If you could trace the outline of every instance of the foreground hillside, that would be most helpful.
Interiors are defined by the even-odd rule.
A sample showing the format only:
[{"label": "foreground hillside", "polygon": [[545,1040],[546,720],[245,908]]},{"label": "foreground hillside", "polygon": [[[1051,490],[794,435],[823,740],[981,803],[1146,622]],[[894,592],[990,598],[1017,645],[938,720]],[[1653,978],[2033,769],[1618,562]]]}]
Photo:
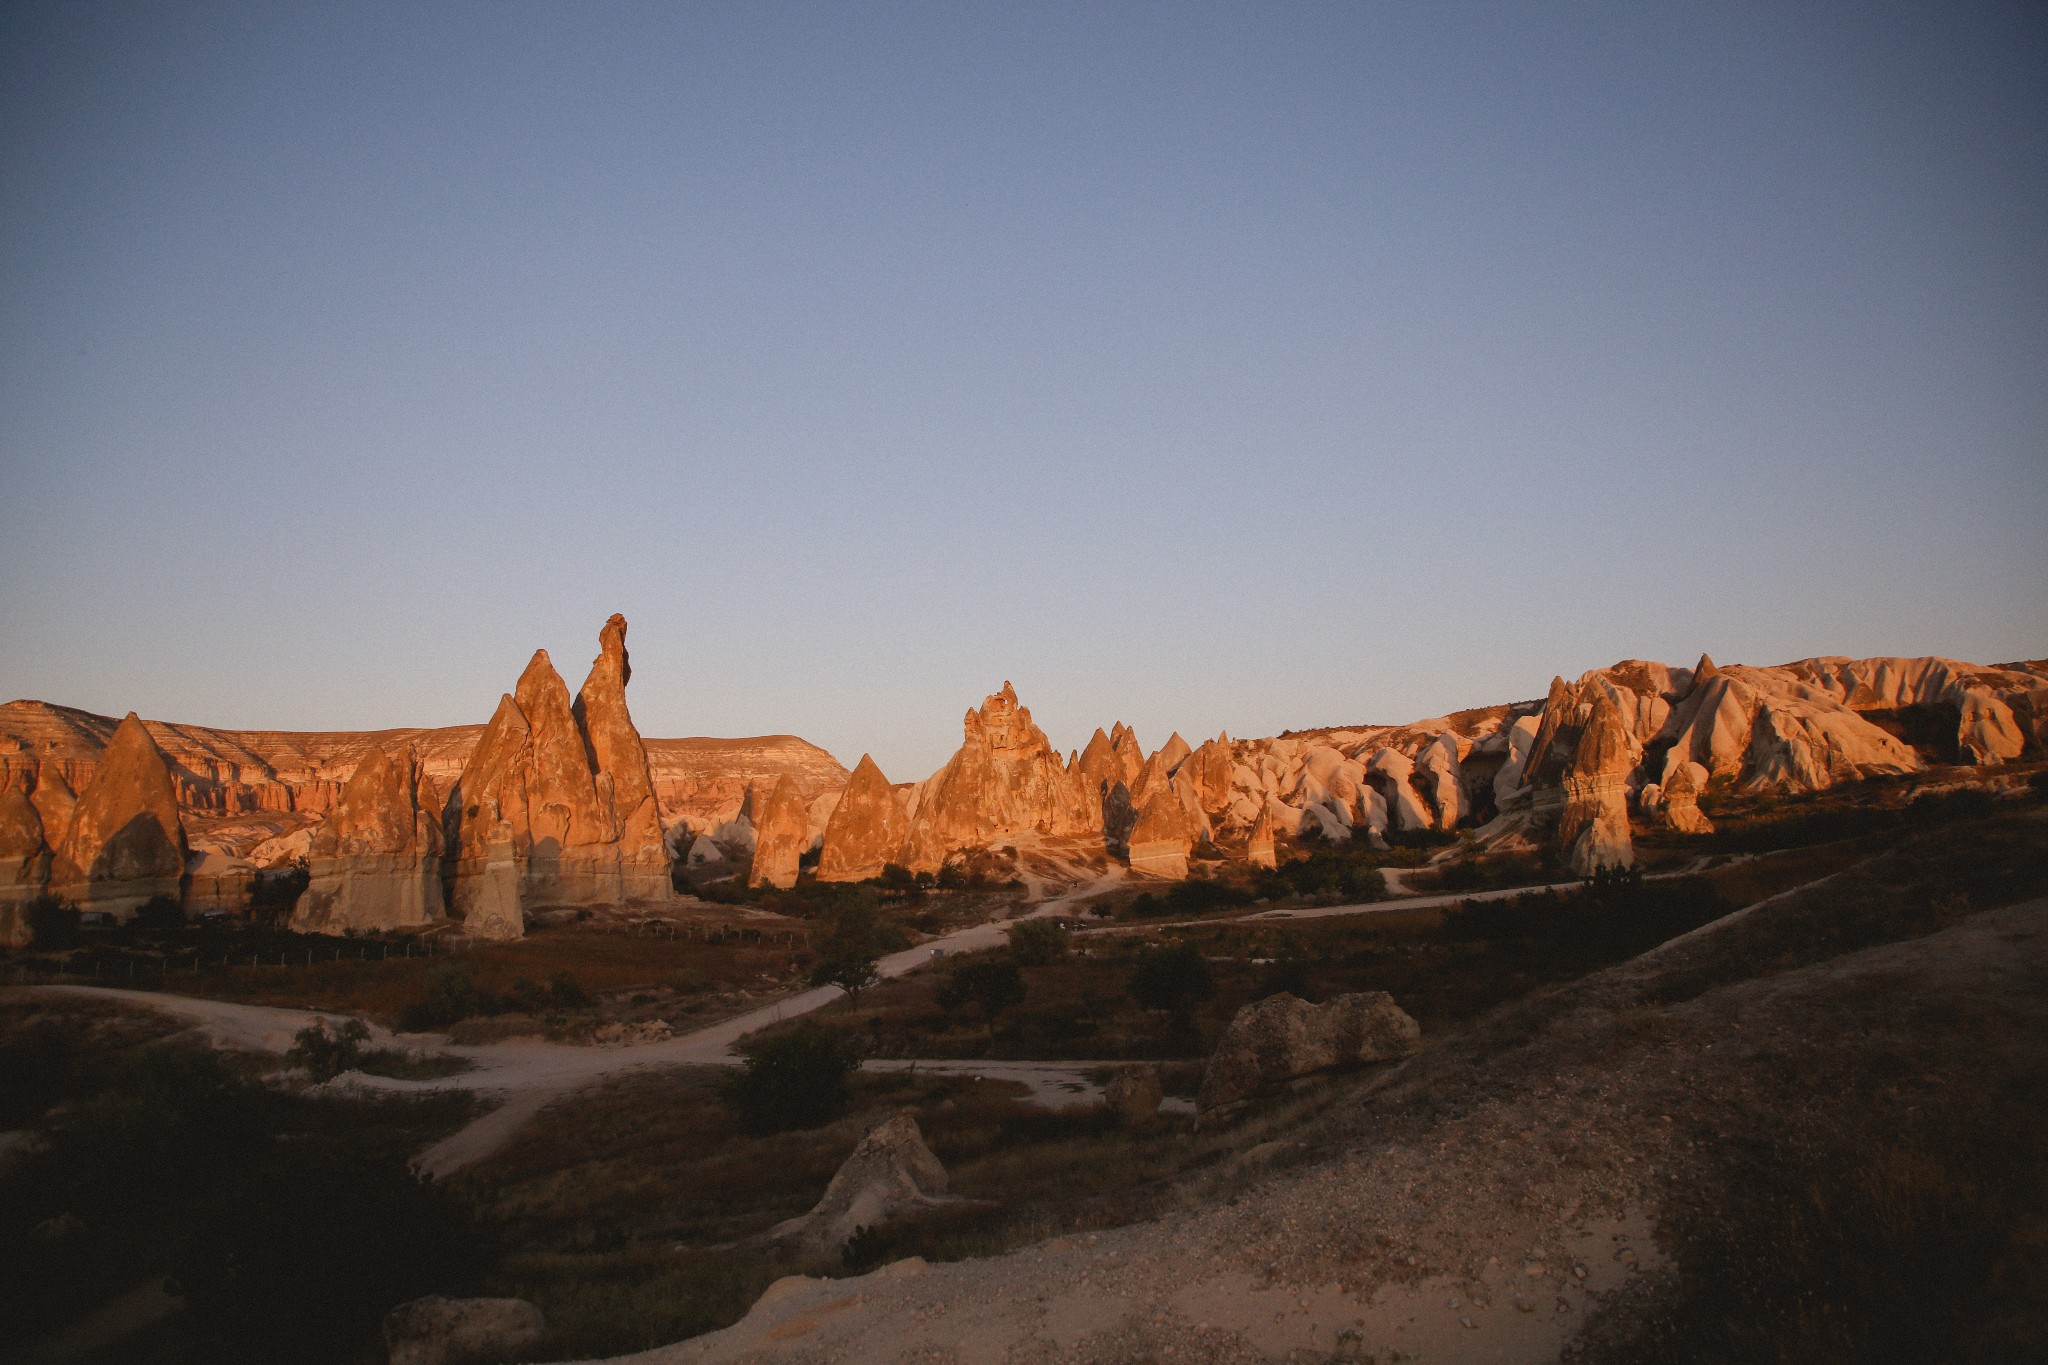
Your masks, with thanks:
[{"label": "foreground hillside", "polygon": [[1812,887],[1748,908],[1622,965],[1532,996],[1434,1040],[1409,1062],[1278,1114],[1283,1133],[1179,1187],[1186,1209],[1138,1226],[1065,1237],[982,1262],[891,1264],[859,1280],[784,1280],[736,1327],[630,1359],[643,1362],[968,1360],[1092,1361],[1448,1360],[1822,1360],[2025,1359],[2048,1331],[2048,1266],[2038,1229],[2048,1225],[2048,1150],[2039,1121],[2048,1087],[2048,901],[2021,899],[2048,885],[2048,824],[2039,807],[1928,835]]}]

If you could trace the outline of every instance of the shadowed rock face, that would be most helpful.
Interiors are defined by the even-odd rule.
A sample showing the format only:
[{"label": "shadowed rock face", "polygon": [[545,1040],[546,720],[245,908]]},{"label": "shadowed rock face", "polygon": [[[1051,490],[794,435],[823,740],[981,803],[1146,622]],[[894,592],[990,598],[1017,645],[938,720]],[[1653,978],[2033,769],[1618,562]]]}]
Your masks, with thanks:
[{"label": "shadowed rock face", "polygon": [[754,857],[749,876],[749,885],[788,888],[796,884],[802,855],[807,848],[809,827],[808,807],[794,779],[786,775],[777,781],[757,821]]},{"label": "shadowed rock face", "polygon": [[185,832],[177,801],[177,789],[161,750],[132,711],[121,721],[100,760],[92,780],[74,808],[69,827],[52,863],[51,890],[86,911],[105,911],[126,915],[157,894],[179,898],[187,853]]},{"label": "shadowed rock face", "polygon": [[1187,877],[1187,860],[1197,834],[1182,797],[1168,784],[1156,788],[1139,813],[1129,843],[1129,864],[1133,872],[1178,880]]},{"label": "shadowed rock face", "polygon": [[910,826],[892,787],[869,755],[863,754],[825,828],[817,874],[820,881],[859,881],[878,876],[887,863],[898,861]]},{"label": "shadowed rock face", "polygon": [[1275,830],[1270,807],[1261,807],[1249,833],[1246,852],[1247,861],[1255,867],[1276,868]]},{"label": "shadowed rock face", "polygon": [[417,750],[408,745],[394,757],[373,746],[344,787],[332,813],[315,831],[308,851],[310,881],[292,916],[291,927],[300,932],[335,932],[420,926],[443,917],[439,802],[421,796],[423,779]]},{"label": "shadowed rock face", "polygon": [[859,1227],[879,1228],[910,1214],[947,1203],[948,1177],[941,1163],[924,1142],[913,1115],[903,1110],[869,1131],[830,1182],[821,1200],[809,1213],[776,1226],[769,1234],[774,1240],[828,1254],[843,1246]]},{"label": "shadowed rock face", "polygon": [[0,791],[0,947],[25,947],[30,939],[30,928],[21,915],[22,906],[44,891],[48,877],[50,857],[41,817],[25,792],[11,783]]},{"label": "shadowed rock face", "polygon": [[45,761],[38,766],[31,798],[41,820],[45,842],[53,849],[60,845],[66,836],[78,800],[57,763]]}]

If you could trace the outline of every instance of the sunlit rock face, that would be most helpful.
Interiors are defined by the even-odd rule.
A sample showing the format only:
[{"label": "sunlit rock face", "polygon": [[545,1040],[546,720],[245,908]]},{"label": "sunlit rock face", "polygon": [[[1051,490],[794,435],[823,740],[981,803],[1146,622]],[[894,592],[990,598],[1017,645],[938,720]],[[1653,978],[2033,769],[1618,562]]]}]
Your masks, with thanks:
[{"label": "sunlit rock face", "polygon": [[100,757],[90,782],[76,803],[64,838],[52,859],[50,890],[84,911],[106,911],[123,917],[156,895],[181,898],[187,851],[185,831],[177,799],[177,788],[164,755],[138,717],[132,711],[120,722]]},{"label": "sunlit rock face", "polygon": [[1262,808],[1248,832],[1245,859],[1250,865],[1269,869],[1277,866],[1275,832],[1275,824],[1270,809]]},{"label": "sunlit rock face", "polygon": [[441,805],[422,772],[417,751],[409,745],[392,755],[373,745],[344,787],[334,808],[310,839],[308,860],[309,882],[294,911],[290,927],[300,932],[374,931],[427,925],[443,917]]},{"label": "sunlit rock face", "polygon": [[809,834],[808,805],[793,778],[786,775],[777,781],[760,814],[756,827],[756,840],[749,880],[749,885],[782,888],[794,886],[798,878],[802,854],[806,851]]},{"label": "sunlit rock face", "polygon": [[885,865],[899,860],[910,825],[894,789],[870,756],[863,754],[825,827],[817,874],[819,881],[844,882],[865,880],[880,875]]},{"label": "sunlit rock face", "polygon": [[631,718],[624,691],[632,673],[626,647],[627,624],[623,615],[613,614],[600,631],[601,648],[574,704],[574,716],[594,767],[600,804],[610,804],[617,834],[618,874],[622,893],[632,899],[660,899],[671,891],[671,860],[645,746]]},{"label": "sunlit rock face", "polygon": [[545,650],[536,651],[511,695],[504,697],[479,739],[450,802],[447,820],[455,853],[453,903],[468,932],[484,937],[514,937],[523,932],[524,910],[541,905],[619,905],[635,899],[661,899],[670,894],[670,848],[663,836],[646,754],[626,707],[624,690],[630,671],[625,649],[625,621],[614,615],[601,632],[599,656],[575,704]]},{"label": "sunlit rock face", "polygon": [[915,870],[935,870],[952,851],[986,846],[1003,837],[1034,831],[1055,836],[1099,833],[1102,827],[1101,796],[1080,761],[1067,766],[1018,700],[1014,688],[1006,681],[1001,690],[964,715],[962,744],[945,766],[919,789],[905,848],[905,864]]}]

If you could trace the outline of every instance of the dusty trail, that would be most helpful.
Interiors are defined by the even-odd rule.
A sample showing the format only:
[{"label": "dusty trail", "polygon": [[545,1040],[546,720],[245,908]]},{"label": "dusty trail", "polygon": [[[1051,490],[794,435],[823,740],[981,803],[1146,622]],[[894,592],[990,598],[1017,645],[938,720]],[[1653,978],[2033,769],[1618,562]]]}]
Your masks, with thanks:
[{"label": "dusty trail", "polygon": [[[447,1077],[413,1081],[351,1073],[334,1084],[391,1092],[464,1091],[500,1098],[501,1104],[417,1158],[422,1169],[442,1176],[487,1157],[507,1143],[541,1108],[572,1091],[621,1075],[676,1067],[737,1065],[736,1042],[750,1032],[815,1011],[841,997],[841,989],[829,986],[805,990],[711,1025],[657,1043],[611,1047],[575,1046],[523,1039],[469,1047],[444,1043],[432,1050],[468,1060],[475,1069]],[[26,988],[121,1000],[190,1020],[217,1046],[282,1055],[298,1031],[313,1022],[344,1017],[340,1012],[286,1009],[106,987],[46,986]],[[1085,1074],[1110,1062],[1007,1062],[922,1060],[916,1069],[933,1074],[971,1074],[1018,1081],[1027,1086],[1033,1101],[1053,1107],[1090,1103],[1100,1092]],[[1082,930],[1092,935],[1155,931],[1163,927],[1382,913],[1521,894],[1530,887],[1503,891],[1427,896],[1352,905],[1261,912],[1228,920],[1186,921]],[[995,920],[962,929],[881,959],[877,970],[883,978],[899,977],[942,956],[1001,948],[1011,921]],[[1036,905],[1025,918],[1048,918],[1131,879],[1118,868]],[[431,1047],[438,1035],[398,1035],[371,1023],[372,1047]],[[912,1063],[877,1060],[866,1064],[876,1070],[908,1070]]]}]

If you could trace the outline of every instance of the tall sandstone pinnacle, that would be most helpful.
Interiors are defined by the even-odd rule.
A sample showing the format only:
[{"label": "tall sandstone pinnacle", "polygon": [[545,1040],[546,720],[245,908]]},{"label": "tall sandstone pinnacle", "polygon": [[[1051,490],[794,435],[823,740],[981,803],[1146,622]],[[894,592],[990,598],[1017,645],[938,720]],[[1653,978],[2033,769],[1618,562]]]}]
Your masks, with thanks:
[{"label": "tall sandstone pinnacle", "polygon": [[50,853],[39,812],[18,784],[10,784],[0,792],[0,947],[27,947],[32,933],[22,913],[26,904],[44,891],[48,880]]},{"label": "tall sandstone pinnacle", "polygon": [[1604,867],[1624,867],[1634,863],[1625,784],[1639,757],[1622,714],[1604,691],[1595,697],[1590,714],[1562,783],[1565,804],[1559,821],[1558,840],[1569,866],[1586,876]]},{"label": "tall sandstone pinnacle", "polygon": [[620,905],[632,899],[661,899],[670,895],[670,854],[663,839],[645,749],[627,711],[624,690],[631,671],[625,650],[626,622],[614,615],[601,631],[599,655],[575,703],[545,650],[536,651],[511,694],[503,698],[468,761],[450,803],[454,910],[472,936],[517,937],[523,932],[524,912],[532,907]]},{"label": "tall sandstone pinnacle", "polygon": [[137,716],[130,711],[115,730],[84,793],[78,799],[68,828],[52,862],[51,891],[85,910],[127,915],[154,896],[180,897],[188,846],[177,798],[177,788],[165,756]]},{"label": "tall sandstone pinnacle", "polygon": [[665,840],[645,746],[631,718],[624,693],[632,672],[626,647],[627,624],[623,615],[613,614],[600,631],[600,651],[574,703],[574,717],[583,733],[601,797],[610,800],[617,828],[621,882],[628,897],[659,900],[671,890],[671,853]]},{"label": "tall sandstone pinnacle", "polygon": [[860,881],[878,876],[886,864],[898,861],[909,831],[909,822],[891,785],[869,755],[863,754],[826,825],[817,873],[819,881],[834,882]]},{"label": "tall sandstone pinnacle", "polygon": [[787,772],[777,779],[758,820],[756,845],[748,880],[750,886],[793,887],[797,880],[802,856],[808,844],[808,807],[795,780]]},{"label": "tall sandstone pinnacle", "polygon": [[1247,840],[1246,861],[1252,866],[1270,869],[1277,867],[1275,830],[1270,808],[1268,804],[1262,805],[1251,827]]},{"label": "tall sandstone pinnacle", "polygon": [[519,938],[524,931],[521,885],[521,861],[526,809],[525,773],[529,765],[531,729],[512,695],[504,695],[475,747],[451,798],[456,856],[452,894],[454,909],[469,936],[490,939]]},{"label": "tall sandstone pinnacle", "polygon": [[443,918],[443,893],[441,869],[442,833],[438,805],[424,782],[417,750],[409,744],[394,756],[372,744],[343,788],[333,810],[314,833],[308,852],[310,881],[292,917],[291,928],[298,932],[332,933],[353,930],[372,931],[425,925]]},{"label": "tall sandstone pinnacle", "polygon": [[1109,739],[1121,769],[1121,780],[1128,789],[1135,791],[1145,765],[1145,756],[1133,729],[1117,721],[1110,732]]}]

